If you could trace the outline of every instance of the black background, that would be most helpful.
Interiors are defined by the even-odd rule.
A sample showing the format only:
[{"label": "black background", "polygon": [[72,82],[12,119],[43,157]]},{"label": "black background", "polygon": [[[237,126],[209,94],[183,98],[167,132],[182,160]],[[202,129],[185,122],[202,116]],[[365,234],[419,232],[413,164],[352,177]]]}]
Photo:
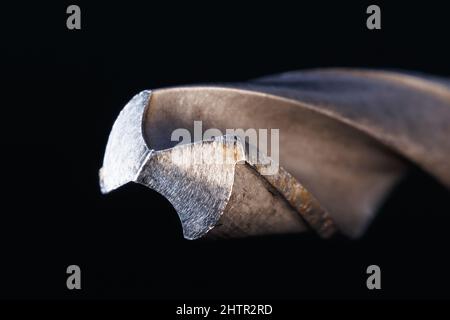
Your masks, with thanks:
[{"label": "black background", "polygon": [[[376,2],[382,9],[382,30],[370,31],[365,27],[369,2],[329,1],[299,1],[295,4],[271,3],[202,3],[106,2],[96,4],[78,1],[49,4],[41,2],[1,4],[0,30],[1,34],[0,86],[1,90],[0,145],[1,194],[0,221],[0,298],[120,298],[188,299],[367,298],[450,298],[448,249],[450,217],[450,192],[418,169],[412,171],[386,202],[365,236],[356,242],[341,237],[326,242],[313,235],[279,236],[217,242],[184,240],[176,212],[164,198],[153,191],[137,185],[129,185],[107,196],[100,195],[97,176],[110,128],[119,111],[134,94],[144,89],[200,82],[240,81],[273,73],[297,69],[336,66],[406,69],[450,76],[449,13],[443,2]],[[366,266],[377,263],[382,269],[382,291],[369,291],[366,287]],[[66,27],[66,7],[74,2],[82,10],[82,31],[69,31]],[[69,291],[66,287],[66,267],[72,264],[80,265],[82,272],[82,291]]]}]

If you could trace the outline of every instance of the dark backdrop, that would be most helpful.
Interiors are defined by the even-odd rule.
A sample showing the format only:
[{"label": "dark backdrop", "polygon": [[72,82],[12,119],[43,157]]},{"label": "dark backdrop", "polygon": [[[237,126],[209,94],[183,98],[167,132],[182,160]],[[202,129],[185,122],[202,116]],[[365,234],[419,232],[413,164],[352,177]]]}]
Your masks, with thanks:
[{"label": "dark backdrop", "polygon": [[[340,238],[325,242],[312,235],[280,236],[216,242],[184,240],[176,212],[162,196],[139,185],[129,185],[107,196],[100,195],[97,176],[110,128],[119,111],[134,94],[144,89],[193,83],[240,81],[267,74],[297,69],[336,66],[407,69],[450,76],[449,18],[443,3],[404,1],[376,2],[382,9],[382,30],[368,31],[365,26],[367,2],[329,1],[298,1],[296,5],[278,2],[246,4],[229,2],[204,4],[106,1],[101,3],[72,1],[82,9],[82,31],[66,30],[66,2],[49,4],[41,2],[1,4],[0,31],[1,36],[0,85],[1,90],[0,145],[1,194],[0,211],[0,296],[6,298],[188,298],[212,299],[233,298],[450,298],[448,247],[450,218],[450,193],[418,169],[413,171],[386,202],[365,236],[356,242]],[[82,268],[82,291],[66,290],[66,266],[77,263]],[[377,263],[382,269],[382,291],[367,291],[365,268]]]}]

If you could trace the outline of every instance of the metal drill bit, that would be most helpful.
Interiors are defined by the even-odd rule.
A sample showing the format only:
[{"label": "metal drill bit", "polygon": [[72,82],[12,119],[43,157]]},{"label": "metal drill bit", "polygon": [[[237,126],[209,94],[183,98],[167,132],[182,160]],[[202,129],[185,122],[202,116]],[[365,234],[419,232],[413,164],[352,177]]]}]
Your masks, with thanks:
[{"label": "metal drill bit", "polygon": [[[378,208],[393,186],[411,165],[417,165],[435,177],[445,185],[450,186],[450,109],[450,92],[448,82],[442,79],[389,72],[358,70],[318,70],[290,73],[258,79],[245,83],[210,86],[183,87],[145,91],[134,97],[121,112],[114,125],[109,138],[100,175],[101,192],[106,193],[130,181],[141,183],[163,194],[179,213],[185,238],[195,239],[205,235],[225,237],[294,232],[313,230],[326,237],[331,235],[337,228],[346,235],[354,237],[362,234]],[[204,140],[198,136],[192,144],[179,145],[170,138],[176,128],[185,128],[192,132],[192,124],[199,119],[205,128],[216,128],[224,132],[229,128],[276,128],[280,130],[280,168],[276,174],[264,175],[261,169],[274,163],[265,153],[271,150],[258,150],[258,154],[266,160],[265,164],[257,163],[246,154],[247,143],[238,137],[225,136]],[[197,162],[196,157],[203,159],[222,158],[223,162]]]},{"label": "metal drill bit", "polygon": [[[157,151],[147,147],[142,129],[142,119],[151,96],[151,91],[144,91],[132,99],[121,112],[113,127],[106,150],[104,164],[100,172],[100,183],[102,192],[107,193],[130,181],[137,182],[156,190],[168,198],[177,211],[182,223],[184,235],[187,239],[195,239],[204,235],[215,226],[220,225],[212,234],[216,236],[239,236],[263,234],[268,232],[279,233],[305,231],[306,227],[303,221],[306,221],[323,236],[329,236],[335,230],[331,219],[314,198],[294,178],[281,168],[276,174],[265,180],[260,173],[262,166],[246,158],[244,143],[236,136],[222,137]],[[215,159],[221,161],[199,161],[193,158],[203,159]],[[267,158],[267,166],[272,161]]]}]

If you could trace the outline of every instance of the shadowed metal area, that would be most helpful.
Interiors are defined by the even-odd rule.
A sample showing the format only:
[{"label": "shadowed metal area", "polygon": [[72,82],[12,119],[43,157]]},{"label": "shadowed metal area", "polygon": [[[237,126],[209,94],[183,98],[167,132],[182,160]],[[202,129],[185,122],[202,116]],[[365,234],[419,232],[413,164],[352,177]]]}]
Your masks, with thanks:
[{"label": "shadowed metal area", "polygon": [[[450,93],[448,82],[437,78],[382,71],[331,69],[287,73],[254,80],[245,83],[160,89],[143,92],[132,99],[118,117],[110,134],[100,175],[101,191],[106,193],[130,181],[140,183],[159,192],[167,198],[178,212],[186,239],[197,239],[207,234],[211,237],[231,237],[298,232],[312,230],[325,237],[332,235],[336,229],[352,238],[361,235],[392,188],[411,166],[419,166],[445,185],[450,186],[450,106]],[[193,121],[202,121],[203,130],[215,128],[225,133],[227,129],[280,129],[279,158],[280,169],[273,175],[262,175],[263,166],[251,160],[245,153],[246,143],[237,137],[223,136],[205,140],[194,135]],[[180,145],[170,139],[172,132],[180,127],[189,130],[194,140],[192,144]],[[258,153],[270,163],[271,147]],[[203,161],[218,158],[225,161]]]}]

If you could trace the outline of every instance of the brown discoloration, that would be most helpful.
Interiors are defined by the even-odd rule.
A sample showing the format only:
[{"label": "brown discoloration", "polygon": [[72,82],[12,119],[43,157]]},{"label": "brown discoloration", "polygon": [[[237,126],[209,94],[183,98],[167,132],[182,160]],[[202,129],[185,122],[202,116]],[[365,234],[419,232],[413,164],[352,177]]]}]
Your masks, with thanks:
[{"label": "brown discoloration", "polygon": [[[320,204],[308,190],[303,186],[291,175],[287,171],[280,167],[277,174],[271,175],[263,176],[286,200],[305,221],[308,225],[320,235],[326,238],[332,236],[336,231],[336,227],[330,215]],[[255,166],[257,171],[261,170],[261,166]]]},{"label": "brown discoloration", "polygon": [[249,163],[236,164],[234,182],[232,192],[227,205],[218,223],[207,235],[210,238],[230,238],[269,234],[297,233],[307,231],[309,228],[295,208],[293,208],[280,192],[258,173]]}]

